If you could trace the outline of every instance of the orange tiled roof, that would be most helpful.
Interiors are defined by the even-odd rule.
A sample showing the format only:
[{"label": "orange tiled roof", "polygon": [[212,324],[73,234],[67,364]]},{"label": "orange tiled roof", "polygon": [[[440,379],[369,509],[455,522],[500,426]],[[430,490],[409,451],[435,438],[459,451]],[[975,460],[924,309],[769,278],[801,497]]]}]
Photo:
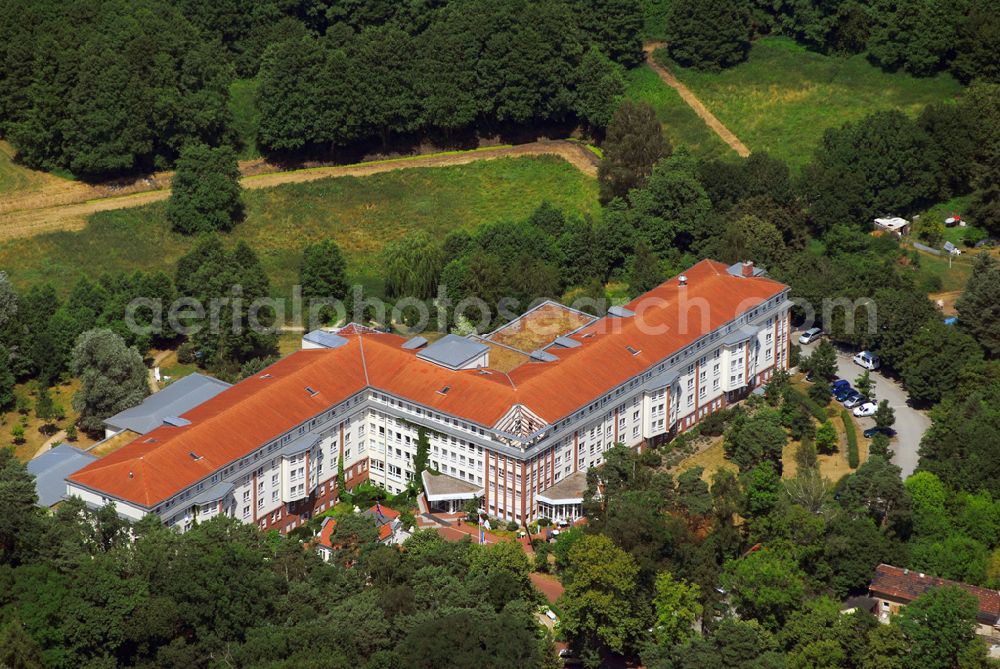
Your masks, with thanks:
[{"label": "orange tiled roof", "polygon": [[331,541],[332,535],[336,525],[336,520],[332,517],[327,517],[323,522],[318,538],[315,541],[316,544],[332,549],[333,547]]},{"label": "orange tiled roof", "polygon": [[980,587],[936,577],[911,570],[884,564],[879,564],[869,587],[871,595],[886,597],[908,603],[914,600],[931,588],[949,586],[959,588],[977,597],[979,607],[977,618],[988,624],[995,624],[1000,618],[1000,592]]},{"label": "orange tiled roof", "polygon": [[[182,427],[162,426],[70,476],[72,482],[150,508],[368,386],[412,400],[424,406],[492,427],[515,405],[522,404],[548,423],[556,422],[735,317],[787,289],[771,279],[734,277],[721,262],[701,261],[687,272],[686,302],[705,305],[690,308],[691,327],[679,328],[680,288],[676,277],[626,305],[650,326],[662,326],[662,332],[641,332],[636,318],[602,318],[571,336],[583,345],[572,349],[550,348],[557,361],[525,363],[509,373],[446,369],[416,358],[417,352],[401,348],[406,339],[392,334],[339,332],[349,341],[338,349],[300,350],[268,368],[261,374],[243,381],[183,415],[191,424]],[[451,389],[446,395],[436,392],[447,385]]]}]

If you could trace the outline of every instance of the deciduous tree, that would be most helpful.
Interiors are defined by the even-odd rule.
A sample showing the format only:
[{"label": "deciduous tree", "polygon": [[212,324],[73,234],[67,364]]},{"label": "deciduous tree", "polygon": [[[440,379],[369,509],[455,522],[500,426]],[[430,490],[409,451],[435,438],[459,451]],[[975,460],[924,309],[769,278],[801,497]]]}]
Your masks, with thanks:
[{"label": "deciduous tree", "polygon": [[675,578],[670,572],[661,572],[656,576],[653,606],[656,614],[655,635],[659,643],[672,646],[690,638],[694,633],[694,625],[701,617],[703,607],[700,601],[700,587],[696,584],[691,584],[682,579]]},{"label": "deciduous tree", "polygon": [[193,143],[186,146],[181,152],[171,186],[171,194],[167,204],[166,214],[174,230],[183,234],[199,234],[218,231],[228,231],[243,218],[242,188],[239,181],[240,175],[235,153],[231,148],[225,146],[214,148],[198,143]]},{"label": "deciduous tree", "polygon": [[570,638],[579,640],[585,648],[593,650],[603,647],[617,653],[623,653],[633,648],[640,635],[643,623],[636,606],[638,567],[632,557],[619,548],[608,538],[601,535],[584,535],[569,551],[567,567],[563,579],[566,589],[559,603],[563,613],[562,628]]},{"label": "deciduous tree", "polygon": [[801,605],[805,593],[804,574],[794,560],[783,556],[773,550],[757,550],[738,560],[731,560],[725,564],[721,580],[724,587],[731,593],[733,603],[742,617],[755,619],[769,629],[778,630],[784,623],[790,614]]},{"label": "deciduous tree", "polygon": [[149,393],[147,373],[140,354],[133,348],[128,348],[119,336],[106,329],[98,329],[85,332],[78,339],[72,353],[71,368],[74,375],[80,377],[82,386],[73,399],[73,407],[80,413],[79,426],[88,432],[97,433],[103,431],[103,420],[117,413],[140,403]]},{"label": "deciduous tree", "polygon": [[678,0],[672,4],[668,26],[669,55],[679,64],[713,72],[729,67],[745,60],[750,49],[751,26],[749,5],[741,0]]}]

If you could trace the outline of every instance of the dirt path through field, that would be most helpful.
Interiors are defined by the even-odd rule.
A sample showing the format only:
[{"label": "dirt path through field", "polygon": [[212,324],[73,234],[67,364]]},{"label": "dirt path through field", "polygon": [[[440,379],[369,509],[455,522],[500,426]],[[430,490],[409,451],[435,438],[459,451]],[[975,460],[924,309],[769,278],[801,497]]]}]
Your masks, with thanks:
[{"label": "dirt path through field", "polygon": [[[171,173],[163,172],[121,187],[105,185],[93,186],[52,177],[52,181],[32,191],[0,198],[0,240],[30,236],[51,231],[80,229],[85,226],[87,217],[96,212],[139,206],[168,198]],[[401,169],[451,166],[498,158],[549,155],[559,156],[587,175],[596,177],[598,157],[583,144],[566,140],[541,140],[525,144],[384,160],[340,166],[324,166],[282,171],[258,160],[241,162],[242,182],[245,188],[254,189],[342,176],[365,176]]]},{"label": "dirt path through field", "polygon": [[671,73],[653,59],[652,54],[657,48],[661,47],[664,43],[655,42],[645,44],[644,49],[647,64],[660,77],[662,81],[676,90],[682,98],[709,127],[725,142],[742,157],[750,156],[750,150],[723,124],[716,118],[694,94]]}]

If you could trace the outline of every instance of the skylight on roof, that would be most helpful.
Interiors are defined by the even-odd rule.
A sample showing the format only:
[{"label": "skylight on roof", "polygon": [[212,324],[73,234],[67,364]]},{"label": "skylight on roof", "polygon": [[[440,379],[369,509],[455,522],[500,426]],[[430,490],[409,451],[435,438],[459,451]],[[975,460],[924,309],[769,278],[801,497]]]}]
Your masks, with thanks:
[{"label": "skylight on roof", "polygon": [[306,386],[305,389],[310,395],[310,396],[314,396],[318,395],[318,391],[309,386]]},{"label": "skylight on roof", "polygon": [[438,393],[443,395],[447,395],[450,390],[450,385],[446,385],[441,389],[437,391]]},{"label": "skylight on roof", "polygon": [[192,451],[190,451],[188,455],[195,461],[198,461],[202,459],[202,456],[201,456],[197,454]]},{"label": "skylight on roof", "polygon": [[638,355],[641,351],[637,350],[633,347],[631,346],[627,346],[626,348],[633,356]]},{"label": "skylight on roof", "polygon": [[267,379],[272,378],[272,375],[269,373],[265,373],[258,378],[263,379]]}]

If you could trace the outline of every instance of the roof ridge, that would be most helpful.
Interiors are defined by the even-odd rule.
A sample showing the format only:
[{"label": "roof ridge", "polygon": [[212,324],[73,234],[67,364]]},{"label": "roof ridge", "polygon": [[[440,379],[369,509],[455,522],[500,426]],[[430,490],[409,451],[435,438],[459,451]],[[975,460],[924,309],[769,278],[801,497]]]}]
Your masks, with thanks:
[{"label": "roof ridge", "polygon": [[364,351],[364,338],[361,332],[357,333],[359,345],[360,354],[365,381],[365,386],[371,386]]}]

